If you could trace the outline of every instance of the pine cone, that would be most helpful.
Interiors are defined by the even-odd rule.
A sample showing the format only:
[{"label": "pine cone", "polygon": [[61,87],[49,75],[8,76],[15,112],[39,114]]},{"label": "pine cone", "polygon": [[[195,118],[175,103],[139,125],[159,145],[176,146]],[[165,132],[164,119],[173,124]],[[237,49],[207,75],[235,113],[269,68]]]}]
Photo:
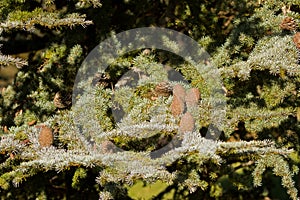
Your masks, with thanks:
[{"label": "pine cone", "polygon": [[195,121],[192,115],[188,112],[186,112],[182,117],[180,121],[179,128],[179,133],[183,133],[190,132],[194,131],[195,125]]},{"label": "pine cone", "polygon": [[60,91],[55,94],[53,102],[54,102],[55,107],[59,108],[60,109],[68,108],[72,103],[72,94],[71,94],[66,91]]},{"label": "pine cone", "polygon": [[185,108],[185,104],[183,100],[180,98],[176,96],[178,95],[174,95],[173,98],[172,102],[170,108],[171,106],[171,111],[173,116],[178,116],[184,112]]},{"label": "pine cone", "polygon": [[161,83],[157,84],[154,90],[155,95],[165,97],[169,97],[172,93],[173,88],[172,87],[170,84],[170,83],[163,81],[164,82],[159,82]]},{"label": "pine cone", "polygon": [[198,88],[192,88],[188,90],[185,97],[185,101],[188,107],[192,107],[197,105],[198,104],[201,97],[201,96],[200,92]]},{"label": "pine cone", "polygon": [[41,147],[48,147],[52,145],[54,140],[53,130],[50,128],[44,125],[45,126],[41,126],[41,128],[38,139],[39,143]]},{"label": "pine cone", "polygon": [[300,49],[300,32],[298,32],[296,33],[295,34],[293,38],[293,41],[298,49]]},{"label": "pine cone", "polygon": [[296,22],[295,21],[292,17],[285,17],[281,23],[280,25],[281,29],[286,30],[287,30],[291,31],[296,30],[297,26]]},{"label": "pine cone", "polygon": [[175,86],[174,84],[173,91],[173,95],[179,97],[180,99],[185,100],[185,96],[186,94],[185,90],[182,85],[178,84],[176,84]]}]

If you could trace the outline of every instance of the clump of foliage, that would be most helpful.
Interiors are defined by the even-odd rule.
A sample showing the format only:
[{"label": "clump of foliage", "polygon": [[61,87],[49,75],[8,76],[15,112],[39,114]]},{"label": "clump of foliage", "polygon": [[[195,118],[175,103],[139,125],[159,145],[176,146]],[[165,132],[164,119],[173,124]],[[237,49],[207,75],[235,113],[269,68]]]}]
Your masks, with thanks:
[{"label": "clump of foliage", "polygon": [[[2,47],[0,57],[1,68],[15,66],[19,68],[13,83],[2,89],[0,96],[0,123],[1,127],[0,154],[0,198],[21,199],[41,198],[58,199],[131,199],[127,189],[139,181],[149,184],[161,181],[168,185],[166,189],[153,198],[160,199],[172,190],[174,199],[260,199],[264,198],[297,199],[298,169],[299,164],[300,78],[299,53],[293,39],[300,22],[300,2],[291,0],[277,1],[186,1],[115,1],[81,0],[67,1],[45,0],[41,1],[15,0],[5,0],[0,3],[1,24],[0,29]],[[171,53],[155,49],[138,50],[122,55],[112,63],[105,72],[95,72],[96,81],[88,93],[77,100],[77,106],[70,106],[70,99],[77,72],[89,52],[104,39],[122,31],[142,26],[159,26],[173,29],[190,36],[206,49],[211,55],[210,63],[219,69],[223,82],[226,101],[226,116],[222,127],[217,127],[224,137],[217,140],[206,139],[207,130],[213,122],[210,114],[209,89],[210,85],[189,62]],[[161,72],[166,65],[184,76],[184,81],[169,81],[172,87],[180,83],[185,89],[196,88],[201,92],[201,101],[194,107],[184,112],[191,112],[195,124],[193,131],[181,135],[181,144],[155,159],[152,153],[179,135],[180,116],[174,116],[170,108],[175,95],[160,96],[155,93],[156,85],[167,79],[169,74]],[[130,71],[148,74],[151,78],[137,82],[135,87],[117,87],[121,77]],[[294,19],[293,30],[283,29],[280,25],[286,16]],[[122,120],[117,120],[113,111],[122,105]],[[52,131],[53,137],[41,137],[42,130]],[[181,45],[175,43],[172,48],[176,51]],[[85,126],[78,126],[77,121]]]}]

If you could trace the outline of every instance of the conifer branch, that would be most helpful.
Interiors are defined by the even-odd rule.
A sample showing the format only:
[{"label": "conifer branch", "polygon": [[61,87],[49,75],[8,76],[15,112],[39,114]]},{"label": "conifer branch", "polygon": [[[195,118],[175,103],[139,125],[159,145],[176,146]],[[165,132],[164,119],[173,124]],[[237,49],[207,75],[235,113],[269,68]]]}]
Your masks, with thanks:
[{"label": "conifer branch", "polygon": [[17,68],[21,68],[23,66],[28,65],[28,62],[20,58],[15,58],[9,55],[4,55],[0,54],[0,66],[4,66],[4,67],[9,65],[13,65],[17,67]]},{"label": "conifer branch", "polygon": [[254,185],[256,186],[260,186],[262,182],[262,175],[265,171],[267,167],[272,167],[273,169],[273,173],[278,176],[282,176],[282,185],[289,191],[287,191],[291,198],[295,200],[297,199],[297,193],[298,193],[291,175],[288,163],[279,155],[270,154],[266,154],[261,157],[261,159],[257,160],[256,163],[256,167],[252,174],[254,179]]},{"label": "conifer branch", "polygon": [[76,25],[80,25],[84,27],[88,26],[86,25],[91,25],[93,22],[89,20],[85,20],[86,16],[75,13],[68,14],[61,18],[61,14],[52,12],[51,13],[43,11],[44,10],[39,9],[35,9],[35,10],[31,12],[21,11],[14,11],[16,12],[10,14],[5,22],[0,23],[0,33],[12,29],[19,29],[29,31],[33,31],[36,29],[35,25],[39,25],[50,29],[56,28],[64,26],[67,26],[71,28],[75,26]]},{"label": "conifer branch", "polygon": [[[59,105],[64,98],[63,90],[73,87],[73,81],[83,57],[90,49],[93,43],[108,36],[108,30],[113,32],[125,28],[111,22],[111,12],[114,19],[124,18],[129,26],[136,27],[146,22],[137,13],[138,24],[130,22],[131,14],[144,7],[137,1],[137,7],[133,4],[120,5],[114,3],[102,9],[99,0],[74,0],[72,4],[52,0],[36,1],[33,12],[26,7],[31,1],[23,0],[12,4],[10,0],[4,0],[0,9],[3,19],[0,25],[0,32],[9,40],[16,40],[16,32],[21,31],[20,37],[27,36],[22,30],[39,32],[39,28],[47,37],[47,41],[56,43],[39,52],[31,52],[28,62],[38,65],[18,72],[13,84],[3,89],[0,95],[0,161],[0,179],[1,197],[16,191],[15,187],[20,187],[20,198],[26,199],[25,188],[29,188],[30,195],[40,199],[31,181],[39,181],[41,173],[44,181],[55,171],[67,191],[88,192],[93,190],[99,193],[100,199],[122,199],[129,196],[127,188],[139,181],[149,184],[160,180],[168,185],[168,189],[174,188],[177,195],[192,193],[204,199],[214,198],[218,199],[233,198],[247,192],[255,199],[267,190],[269,196],[272,192],[268,184],[263,182],[263,175],[269,167],[278,177],[292,200],[297,200],[297,191],[293,178],[297,172],[296,167],[300,163],[292,158],[299,148],[298,125],[300,67],[297,63],[299,42],[298,34],[294,35],[299,26],[298,1],[266,1],[255,3],[246,0],[243,5],[235,2],[213,2],[218,5],[213,9],[206,3],[201,4],[201,14],[197,11],[198,4],[191,1],[184,1],[179,4],[170,1],[161,1],[154,4],[164,6],[147,13],[147,18],[163,24],[167,28],[177,28],[193,37],[209,50],[216,69],[210,71],[207,65],[193,63],[191,58],[184,60],[178,56],[157,49],[126,52],[127,47],[112,34],[113,44],[99,46],[98,51],[105,53],[90,58],[90,62],[82,65],[78,74],[81,78],[78,83],[74,105],[67,107]],[[60,30],[50,35],[43,30],[89,25],[93,22],[86,19],[84,12],[88,12],[91,19],[101,19],[101,27],[97,22],[93,28],[94,33],[78,32],[72,35]],[[15,65],[19,67],[29,64],[21,59],[0,54],[0,66]],[[219,140],[210,140],[205,138],[210,132],[209,125],[214,125],[227,136]],[[98,66],[100,55],[103,61],[111,64],[106,70],[82,72],[90,64]],[[181,52],[180,44],[163,37],[160,41],[173,52]],[[169,70],[170,66],[180,72],[185,81],[166,81],[173,72]],[[238,194],[222,190],[224,179],[235,189],[244,189]],[[226,98],[227,108],[219,112],[210,112]],[[218,25],[225,19],[224,29],[211,24],[210,19],[218,19]],[[43,188],[49,182],[43,181],[39,189],[45,196],[47,192]],[[226,96],[216,88],[217,83],[223,84]],[[84,191],[79,187],[92,179],[95,185],[84,185]],[[249,139],[241,135],[250,133],[258,135]],[[221,72],[222,80],[213,75],[218,73],[217,67]],[[281,5],[287,5],[286,9],[280,14]],[[137,35],[134,40],[148,40]],[[161,10],[166,13],[159,19],[154,17],[161,15]],[[225,139],[235,134],[236,140]],[[122,78],[129,70],[134,73]],[[119,57],[114,61],[114,49]],[[227,11],[217,9],[229,6]],[[129,11],[120,14],[116,11],[125,10]],[[260,187],[253,193],[253,186]],[[33,43],[36,36],[30,34]],[[110,75],[103,78],[101,72]],[[71,13],[74,9],[81,13]],[[199,20],[206,25],[199,25]],[[199,93],[188,93],[193,90]],[[160,22],[167,19],[168,23]]]}]

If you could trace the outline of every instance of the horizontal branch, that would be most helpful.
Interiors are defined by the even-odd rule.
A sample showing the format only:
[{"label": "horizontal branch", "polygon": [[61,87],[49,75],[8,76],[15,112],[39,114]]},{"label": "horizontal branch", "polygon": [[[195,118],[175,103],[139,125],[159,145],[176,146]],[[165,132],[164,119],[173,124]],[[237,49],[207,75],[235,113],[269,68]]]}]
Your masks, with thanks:
[{"label": "horizontal branch", "polygon": [[14,13],[13,14],[13,15],[8,17],[8,19],[0,24],[0,33],[12,29],[22,29],[28,31],[33,31],[36,29],[35,26],[38,25],[51,29],[56,28],[63,26],[67,26],[71,28],[75,26],[76,25],[80,25],[84,27],[88,25],[93,24],[93,22],[89,20],[85,20],[86,15],[81,15],[77,13],[73,13],[66,16],[62,18],[60,17],[59,13],[51,13],[42,11],[39,9],[37,9],[32,12],[22,12],[18,11]]},{"label": "horizontal branch", "polygon": [[28,62],[27,61],[20,58],[15,58],[9,55],[4,55],[0,54],[0,66],[4,66],[13,65],[17,67],[18,68],[20,68],[25,65],[28,65]]}]

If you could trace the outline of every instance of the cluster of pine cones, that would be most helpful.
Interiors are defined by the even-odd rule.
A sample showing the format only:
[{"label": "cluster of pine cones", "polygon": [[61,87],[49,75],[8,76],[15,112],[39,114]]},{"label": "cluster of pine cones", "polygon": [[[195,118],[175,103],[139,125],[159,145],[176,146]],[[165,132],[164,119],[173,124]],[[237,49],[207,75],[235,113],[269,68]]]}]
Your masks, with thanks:
[{"label": "cluster of pine cones", "polygon": [[179,129],[179,133],[190,132],[194,131],[195,125],[195,121],[192,115],[188,110],[188,108],[191,108],[197,106],[200,100],[201,96],[200,92],[198,88],[192,88],[186,91],[182,85],[178,84],[177,84],[172,87],[169,83],[164,81],[156,85],[153,93],[154,97],[154,99],[160,96],[167,97],[173,94],[173,99],[170,108],[172,115],[176,117],[181,117],[180,120]]},{"label": "cluster of pine cones", "polygon": [[174,116],[181,116],[179,127],[179,133],[190,132],[194,131],[195,125],[195,121],[192,115],[188,110],[188,108],[191,108],[197,106],[200,100],[201,96],[200,92],[198,88],[192,88],[186,91],[185,90],[182,85],[178,84],[175,84],[173,88],[173,99],[171,105],[171,111]]}]

